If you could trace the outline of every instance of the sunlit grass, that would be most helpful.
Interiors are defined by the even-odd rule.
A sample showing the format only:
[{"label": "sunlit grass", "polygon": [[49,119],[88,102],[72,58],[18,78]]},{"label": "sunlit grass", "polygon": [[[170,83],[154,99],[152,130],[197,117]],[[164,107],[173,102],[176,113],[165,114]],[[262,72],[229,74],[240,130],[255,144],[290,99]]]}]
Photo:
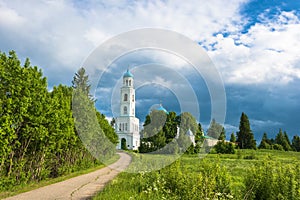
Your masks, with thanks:
[{"label": "sunlit grass", "polygon": [[[273,150],[237,150],[237,154],[207,154],[203,159],[201,155],[184,155],[179,158],[180,168],[176,173],[184,173],[185,176],[196,177],[200,174],[201,166],[216,163],[216,166],[222,167],[228,175],[230,180],[231,194],[238,194],[245,189],[244,180],[249,170],[267,161],[272,161],[275,165],[286,165],[290,164],[292,165],[300,163],[300,152],[288,152]],[[145,178],[144,172],[136,174],[137,173],[129,173],[123,172],[114,180],[101,192],[94,199],[131,199],[129,198],[138,199],[142,199],[146,198],[153,199],[157,198],[161,199],[163,195],[159,192],[153,191],[151,195],[145,193],[145,182],[151,182],[152,179],[157,181],[157,178],[148,176],[159,176],[162,174],[169,173],[165,166],[165,168],[157,172],[151,173]],[[141,154],[137,154],[133,156],[139,156],[141,160],[147,160],[148,168],[153,164],[161,163],[152,161],[150,160],[155,158],[162,159],[166,159],[168,158],[160,155],[156,157]],[[165,198],[178,199],[171,195]],[[134,161],[130,167],[134,167]],[[230,197],[226,197],[225,199],[230,199]],[[151,187],[151,183],[149,183]],[[163,189],[157,188],[163,190]]]}]

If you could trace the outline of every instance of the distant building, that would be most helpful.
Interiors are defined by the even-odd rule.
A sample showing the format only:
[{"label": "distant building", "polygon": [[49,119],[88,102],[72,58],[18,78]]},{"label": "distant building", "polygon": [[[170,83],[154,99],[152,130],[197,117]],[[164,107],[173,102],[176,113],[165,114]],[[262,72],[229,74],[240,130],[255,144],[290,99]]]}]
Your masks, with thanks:
[{"label": "distant building", "polygon": [[123,76],[123,84],[120,90],[120,116],[116,117],[115,130],[119,138],[119,142],[116,149],[121,149],[125,147],[129,149],[137,150],[140,144],[139,123],[139,119],[135,117],[135,97],[134,80],[134,76],[128,69]]},{"label": "distant building", "polygon": [[195,136],[191,130],[189,128],[187,132],[186,133],[186,134],[190,139],[194,146],[195,146]]},{"label": "distant building", "polygon": [[[191,130],[189,128],[187,132],[186,131],[186,136],[188,136],[195,147],[196,144],[195,141],[195,136]],[[178,139],[179,138],[180,130],[180,129],[177,125],[177,133],[175,137],[175,139]]]},{"label": "distant building", "polygon": [[206,146],[211,147],[215,146],[218,142],[219,140],[206,135],[201,137],[205,140],[204,141],[203,145]]}]

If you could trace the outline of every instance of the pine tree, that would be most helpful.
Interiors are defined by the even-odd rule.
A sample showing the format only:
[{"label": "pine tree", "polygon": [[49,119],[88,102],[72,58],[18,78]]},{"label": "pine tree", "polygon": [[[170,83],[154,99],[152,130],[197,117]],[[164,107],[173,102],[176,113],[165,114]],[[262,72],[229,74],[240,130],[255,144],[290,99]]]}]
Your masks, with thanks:
[{"label": "pine tree", "polygon": [[198,142],[203,143],[204,138],[203,140],[204,133],[201,123],[198,123],[198,129],[195,136],[195,141],[197,145]]},{"label": "pine tree", "polygon": [[300,137],[296,135],[295,135],[292,140],[292,147],[295,151],[299,152],[300,150]]},{"label": "pine tree", "polygon": [[275,143],[282,146],[285,151],[290,151],[291,149],[290,143],[288,138],[287,134],[282,132],[282,129],[279,129],[279,133],[276,135],[275,139]]},{"label": "pine tree", "polygon": [[241,149],[256,149],[256,141],[254,140],[254,136],[252,132],[250,127],[250,123],[247,115],[243,112],[240,119],[239,132],[237,132],[237,137],[238,147]]},{"label": "pine tree", "polygon": [[260,149],[270,149],[270,144],[271,146],[270,141],[267,136],[267,133],[264,133],[260,144],[258,147]]},{"label": "pine tree", "polygon": [[223,142],[226,138],[226,132],[224,127],[223,126],[222,131],[218,139],[218,140],[222,140]]},{"label": "pine tree", "polygon": [[72,103],[72,108],[75,124],[76,131],[82,141],[91,154],[98,159],[103,162],[110,158],[114,154],[115,150],[115,144],[113,144],[105,134],[104,130],[106,130],[106,123],[102,124],[99,124],[99,120],[101,120],[101,116],[97,119],[97,112],[94,103],[95,101],[91,98],[90,91],[90,86],[88,78],[88,75],[85,74],[84,68],[80,68],[74,77],[72,82],[74,90],[73,94]]},{"label": "pine tree", "polygon": [[236,137],[234,133],[235,132],[232,132],[230,138],[230,142],[235,143],[236,141]]},{"label": "pine tree", "polygon": [[89,78],[87,74],[86,73],[85,69],[82,67],[76,72],[74,77],[73,78],[72,82],[72,86],[77,94],[80,92],[87,96],[91,101],[95,101],[94,100],[90,94],[90,90],[91,86],[89,83]]}]

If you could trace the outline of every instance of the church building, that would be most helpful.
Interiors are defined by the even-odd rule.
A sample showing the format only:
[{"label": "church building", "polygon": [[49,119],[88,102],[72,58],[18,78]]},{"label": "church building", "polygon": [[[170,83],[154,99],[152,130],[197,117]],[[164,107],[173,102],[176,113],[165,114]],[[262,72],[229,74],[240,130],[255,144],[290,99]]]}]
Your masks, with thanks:
[{"label": "church building", "polygon": [[117,149],[128,149],[137,150],[140,144],[139,121],[139,119],[135,117],[135,97],[134,80],[134,76],[128,69],[123,76],[123,84],[120,90],[120,115],[116,119],[115,126],[115,130],[118,136],[119,140],[117,147]]}]

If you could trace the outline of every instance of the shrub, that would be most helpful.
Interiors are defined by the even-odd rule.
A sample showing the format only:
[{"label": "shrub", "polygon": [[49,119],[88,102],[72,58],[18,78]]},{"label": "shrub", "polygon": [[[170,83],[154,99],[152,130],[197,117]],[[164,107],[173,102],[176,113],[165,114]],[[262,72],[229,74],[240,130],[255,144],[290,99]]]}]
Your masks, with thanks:
[{"label": "shrub", "polygon": [[278,144],[275,144],[272,146],[274,150],[277,150],[284,151],[284,149],[282,145]]},{"label": "shrub", "polygon": [[215,145],[214,149],[215,149],[217,153],[226,154],[235,154],[235,148],[234,144],[230,142],[220,141]]},{"label": "shrub", "polygon": [[300,199],[299,192],[300,194],[299,176],[300,176],[298,166],[294,165],[285,165],[271,161],[264,161],[263,163],[257,166],[257,165],[248,171],[244,181],[245,187],[243,193],[245,196],[241,199],[266,199],[270,200],[281,199]]}]

